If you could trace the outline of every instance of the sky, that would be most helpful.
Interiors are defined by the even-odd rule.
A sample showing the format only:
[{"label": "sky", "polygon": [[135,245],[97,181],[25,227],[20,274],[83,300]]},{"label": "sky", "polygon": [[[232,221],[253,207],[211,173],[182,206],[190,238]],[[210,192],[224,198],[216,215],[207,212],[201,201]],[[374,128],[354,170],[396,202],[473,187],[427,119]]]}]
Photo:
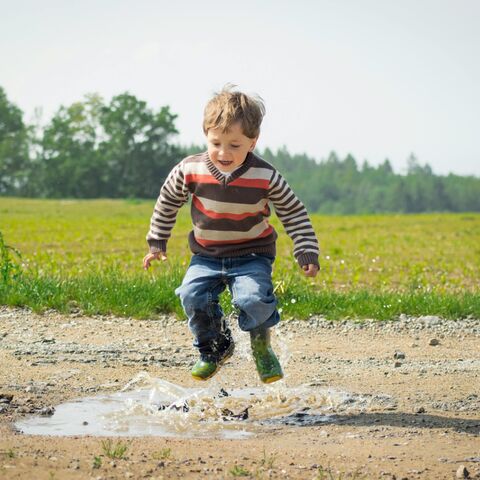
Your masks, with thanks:
[{"label": "sky", "polygon": [[61,0],[0,0],[0,83],[10,100],[23,110],[27,122],[33,121],[34,109],[41,106],[45,123],[60,106],[82,100],[87,93],[98,92],[107,102],[115,95],[128,91],[155,109],[167,104],[177,116],[176,126],[180,133],[175,140],[184,144],[203,144],[202,117],[205,103],[227,83],[233,83],[247,93],[258,94],[264,99],[267,111],[257,147],[275,149],[286,146],[291,153],[303,153],[322,161],[333,150],[342,158],[351,153],[360,165],[365,159],[375,166],[388,158],[397,173],[405,173],[407,157],[413,152],[421,164],[428,163],[436,174],[480,175],[480,0],[244,0],[240,2],[184,0],[84,0],[80,2]]}]

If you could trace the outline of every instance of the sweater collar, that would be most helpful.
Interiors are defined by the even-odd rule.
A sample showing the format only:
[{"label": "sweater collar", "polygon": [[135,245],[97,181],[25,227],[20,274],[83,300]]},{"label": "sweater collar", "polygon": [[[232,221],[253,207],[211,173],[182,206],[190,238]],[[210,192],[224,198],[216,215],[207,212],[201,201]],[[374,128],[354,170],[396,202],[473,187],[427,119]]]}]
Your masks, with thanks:
[{"label": "sweater collar", "polygon": [[207,151],[206,153],[206,164],[209,171],[212,175],[215,178],[221,183],[225,182],[227,184],[231,182],[245,173],[252,164],[253,157],[253,153],[249,152],[246,157],[244,162],[234,171],[230,174],[225,174],[218,169],[210,158]]}]

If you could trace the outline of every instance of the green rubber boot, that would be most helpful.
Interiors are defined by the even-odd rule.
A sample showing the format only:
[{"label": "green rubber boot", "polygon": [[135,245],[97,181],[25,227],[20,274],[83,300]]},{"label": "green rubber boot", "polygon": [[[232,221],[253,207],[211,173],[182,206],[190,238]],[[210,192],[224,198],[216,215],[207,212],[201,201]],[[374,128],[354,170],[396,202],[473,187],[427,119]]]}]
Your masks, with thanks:
[{"label": "green rubber boot", "polygon": [[232,339],[220,352],[215,352],[201,353],[200,358],[195,364],[191,371],[191,376],[197,380],[204,381],[214,376],[222,365],[233,355],[234,349],[234,343]]},{"label": "green rubber boot", "polygon": [[219,366],[217,361],[213,358],[208,358],[202,355],[200,359],[196,362],[191,371],[192,377],[198,380],[203,380],[201,381],[207,380],[213,376],[218,370]]},{"label": "green rubber boot", "polygon": [[258,373],[262,382],[265,383],[273,383],[283,378],[283,374],[282,369],[277,357],[273,351],[270,344],[270,333],[269,329],[260,327],[260,328],[250,331],[252,351]]}]

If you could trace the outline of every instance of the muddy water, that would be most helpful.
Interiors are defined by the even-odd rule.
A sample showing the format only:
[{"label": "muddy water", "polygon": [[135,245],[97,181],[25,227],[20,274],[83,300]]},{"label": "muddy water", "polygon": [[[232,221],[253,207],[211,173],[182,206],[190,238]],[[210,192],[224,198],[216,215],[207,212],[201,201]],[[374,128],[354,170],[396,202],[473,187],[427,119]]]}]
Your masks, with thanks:
[{"label": "muddy water", "polygon": [[129,382],[121,392],[76,400],[56,406],[53,416],[36,416],[21,420],[15,426],[25,434],[62,436],[83,435],[108,436],[144,436],[148,435],[192,438],[197,437],[244,438],[284,425],[294,426],[311,425],[334,421],[337,413],[364,411],[378,404],[394,403],[393,398],[382,396],[372,397],[348,393],[313,385],[307,385],[291,388],[282,382],[262,387],[235,389],[225,389],[219,380],[209,382],[205,388],[186,388],[149,375],[143,371]]},{"label": "muddy water", "polygon": [[[290,387],[288,377],[275,384],[241,388],[223,368],[215,377],[196,388],[187,388],[141,372],[125,385],[121,391],[108,395],[78,399],[57,406],[53,415],[26,418],[16,423],[16,427],[25,434],[65,436],[83,435],[106,436],[144,436],[148,435],[193,438],[244,438],[282,426],[314,425],[334,421],[337,413],[364,411],[379,403],[395,403],[393,399],[383,396],[371,397],[335,390],[312,384]],[[236,347],[234,359],[240,357],[251,360],[251,354],[248,336],[238,330],[238,326],[231,322]],[[286,335],[274,337],[274,345],[283,366],[287,365],[290,358],[290,338]]]}]

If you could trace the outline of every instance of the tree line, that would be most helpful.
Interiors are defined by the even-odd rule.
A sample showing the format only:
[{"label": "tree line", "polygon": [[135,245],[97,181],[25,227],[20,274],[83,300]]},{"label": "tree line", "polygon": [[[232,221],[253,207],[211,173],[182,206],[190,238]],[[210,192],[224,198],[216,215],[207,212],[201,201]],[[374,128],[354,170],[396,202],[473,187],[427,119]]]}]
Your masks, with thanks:
[{"label": "tree line", "polygon": [[[0,195],[47,198],[155,198],[161,185],[173,166],[184,156],[204,150],[204,146],[183,146],[174,142],[178,132],[175,126],[176,116],[167,105],[155,111],[144,102],[128,92],[115,96],[108,102],[96,94],[87,95],[84,99],[69,106],[61,106],[45,126],[38,120],[26,125],[21,109],[8,100],[5,90],[0,87]],[[291,154],[285,147],[273,151],[267,148],[257,153],[279,169],[310,211],[329,214],[342,214],[396,212],[480,211],[480,178],[454,175],[436,176],[429,165],[421,165],[413,155],[409,158],[406,175],[396,174],[388,160],[375,167],[365,161],[360,166],[351,154],[342,159],[333,151],[326,160],[319,162],[305,154]]]},{"label": "tree line", "polygon": [[407,175],[395,174],[388,159],[376,167],[371,165],[365,160],[360,167],[352,155],[348,155],[342,160],[333,151],[327,159],[319,163],[306,155],[291,155],[285,148],[272,152],[268,148],[263,153],[264,158],[276,165],[311,211],[328,214],[353,214],[394,212],[403,213],[442,212],[480,212],[480,178],[471,176],[462,176],[451,174],[444,176],[435,175],[428,164],[421,165],[413,153],[407,160]]}]

